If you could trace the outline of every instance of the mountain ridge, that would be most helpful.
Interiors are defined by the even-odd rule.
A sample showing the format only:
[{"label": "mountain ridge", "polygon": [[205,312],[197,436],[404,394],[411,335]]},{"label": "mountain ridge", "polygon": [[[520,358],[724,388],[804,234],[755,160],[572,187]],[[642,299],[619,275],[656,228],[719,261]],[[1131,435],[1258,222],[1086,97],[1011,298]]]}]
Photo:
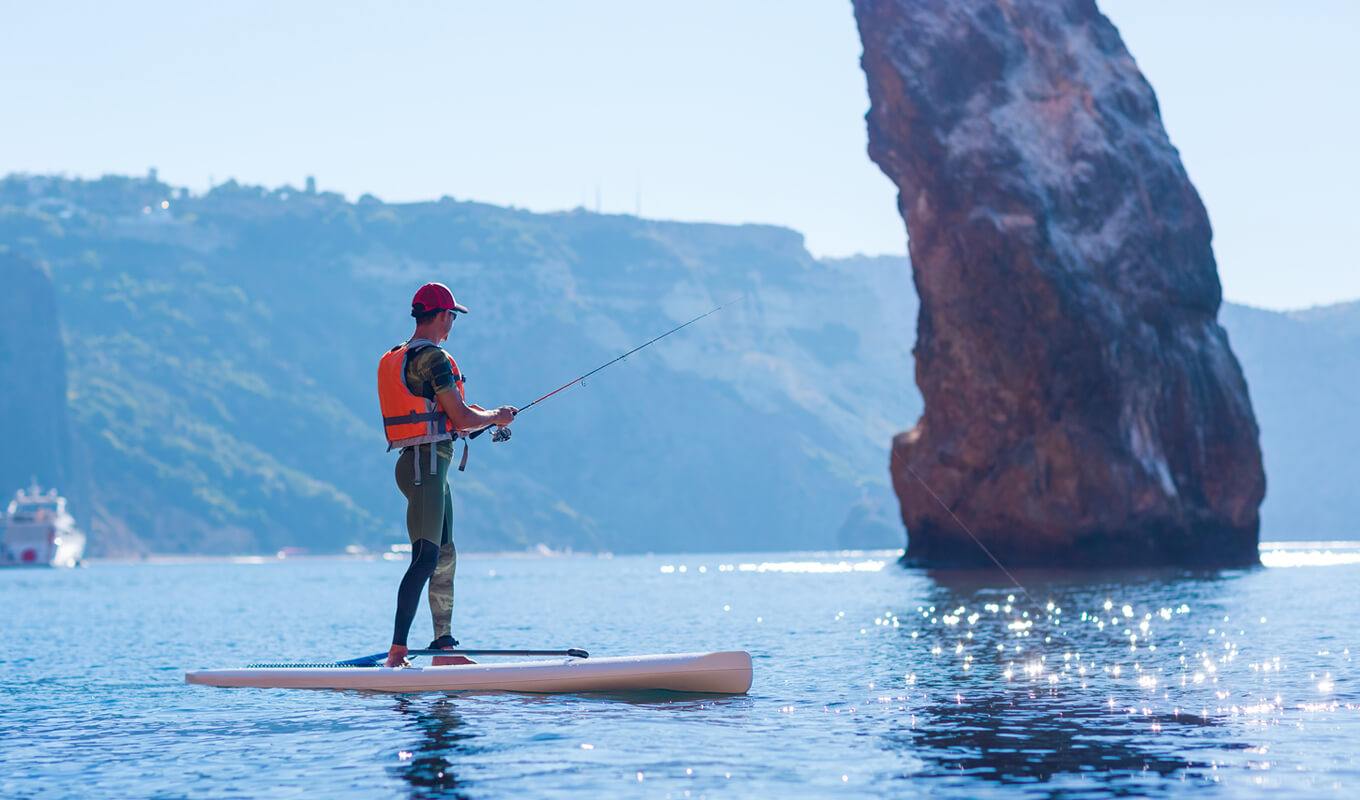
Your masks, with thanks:
[{"label": "mountain ridge", "polygon": [[[471,309],[447,345],[467,374],[470,400],[484,404],[523,403],[732,296],[747,299],[531,410],[507,446],[476,442],[469,471],[458,477],[460,543],[472,550],[551,546],[604,551],[826,547],[864,487],[886,483],[874,452],[901,412],[876,408],[867,423],[851,408],[864,383],[882,382],[820,344],[818,330],[853,327],[886,286],[906,279],[873,258],[840,275],[806,254],[800,233],[774,227],[675,223],[579,213],[544,215],[451,200],[399,205],[226,184],[199,198],[149,179],[113,178],[91,182],[12,176],[0,184],[0,239],[49,264],[63,297],[73,415],[104,479],[96,485],[110,517],[140,532],[153,552],[267,552],[286,545],[325,551],[403,541],[400,504],[377,425],[373,370],[380,353],[409,334],[409,295],[424,280],[444,280]],[[909,374],[909,320],[887,320],[867,344],[893,373]]]}]

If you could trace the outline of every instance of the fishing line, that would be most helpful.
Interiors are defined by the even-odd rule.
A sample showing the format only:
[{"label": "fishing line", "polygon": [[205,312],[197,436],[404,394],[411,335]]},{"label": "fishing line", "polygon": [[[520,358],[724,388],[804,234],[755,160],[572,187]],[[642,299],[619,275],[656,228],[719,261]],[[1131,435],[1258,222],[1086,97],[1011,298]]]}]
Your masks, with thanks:
[{"label": "fishing line", "polygon": [[1029,592],[995,556],[956,514],[916,472],[904,459],[899,459],[895,446],[890,450],[891,456],[890,460],[897,459],[907,470],[926,490],[935,501],[944,509],[960,528],[969,536],[997,567],[1025,596],[1037,610],[1043,610]]},{"label": "fishing line", "polygon": [[[1051,618],[1047,608],[1041,606],[1028,591],[955,513],[904,459],[899,458],[895,446],[890,451],[890,463],[895,458],[923,486],[930,495],[949,515],[955,522],[978,546],[1007,578],[1022,592],[1039,615],[1036,619]],[[1054,620],[1054,633],[1072,642],[1072,636],[1065,630],[1060,629],[1061,621]]]},{"label": "fishing line", "polygon": [[719,305],[711,310],[692,319],[658,336],[575,379],[524,406],[518,409],[519,413],[577,383],[583,383],[585,379],[620,361],[654,343],[742,299],[744,296]]},{"label": "fishing line", "polygon": [[[719,305],[713,309],[667,331],[598,367],[521,407],[515,412],[515,416],[533,406],[578,383],[584,385],[584,381],[591,376],[666,337],[745,298],[745,294]],[[503,429],[492,436],[494,441],[503,441],[508,439],[508,431]],[[468,438],[475,438],[494,426],[487,426],[471,434]]]}]

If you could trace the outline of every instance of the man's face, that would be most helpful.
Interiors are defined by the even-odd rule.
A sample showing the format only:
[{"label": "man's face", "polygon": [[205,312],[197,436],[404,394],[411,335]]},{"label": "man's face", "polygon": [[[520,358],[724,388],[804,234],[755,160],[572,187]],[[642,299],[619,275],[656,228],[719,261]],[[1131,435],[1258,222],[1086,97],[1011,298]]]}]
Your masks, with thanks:
[{"label": "man's face", "polygon": [[448,310],[441,313],[444,317],[441,341],[447,339],[452,328],[456,317],[456,311]]}]

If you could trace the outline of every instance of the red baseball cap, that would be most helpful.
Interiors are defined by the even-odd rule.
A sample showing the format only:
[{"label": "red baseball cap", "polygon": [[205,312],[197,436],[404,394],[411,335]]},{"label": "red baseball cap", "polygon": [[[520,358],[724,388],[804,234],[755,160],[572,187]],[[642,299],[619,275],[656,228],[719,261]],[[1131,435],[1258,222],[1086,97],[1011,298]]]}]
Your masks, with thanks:
[{"label": "red baseball cap", "polygon": [[422,286],[415,294],[412,301],[412,316],[433,311],[442,311],[449,310],[461,313],[468,313],[468,309],[456,302],[450,290],[444,285],[440,283],[429,283]]}]

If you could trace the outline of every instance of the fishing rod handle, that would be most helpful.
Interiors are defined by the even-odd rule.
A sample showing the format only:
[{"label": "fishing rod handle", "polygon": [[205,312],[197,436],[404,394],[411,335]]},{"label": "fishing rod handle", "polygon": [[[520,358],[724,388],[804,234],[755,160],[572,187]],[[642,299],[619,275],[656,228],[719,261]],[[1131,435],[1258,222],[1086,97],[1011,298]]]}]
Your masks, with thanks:
[{"label": "fishing rod handle", "polygon": [[[492,428],[497,426],[493,423],[477,430],[470,434],[467,438],[470,439],[475,439]],[[504,437],[506,438],[498,440],[499,441],[508,440],[508,436]],[[511,416],[517,416],[518,410]],[[505,428],[509,426],[501,426]]]},{"label": "fishing rod handle", "polygon": [[[468,440],[475,439],[486,432],[498,426],[491,425],[480,429],[468,435]],[[502,436],[499,432],[493,436],[493,441],[506,441],[510,438],[508,433]],[[508,426],[505,426],[500,429],[508,432]]]}]

